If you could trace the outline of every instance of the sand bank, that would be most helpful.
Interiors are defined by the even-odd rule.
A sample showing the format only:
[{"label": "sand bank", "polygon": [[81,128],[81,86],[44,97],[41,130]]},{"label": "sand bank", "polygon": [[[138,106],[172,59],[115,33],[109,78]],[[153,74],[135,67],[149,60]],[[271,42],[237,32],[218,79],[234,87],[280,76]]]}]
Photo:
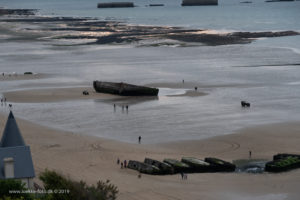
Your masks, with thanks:
[{"label": "sand bank", "polygon": [[[122,98],[122,97],[115,95],[100,93],[95,92],[93,88],[91,87],[71,87],[69,88],[47,88],[43,89],[25,90],[9,92],[3,93],[3,97],[4,95],[10,102],[25,103],[30,103],[51,102],[66,101],[70,100],[91,99],[117,99]],[[85,90],[88,91],[90,95],[84,95],[81,93]]]},{"label": "sand bank", "polygon": [[[59,88],[61,87],[39,89],[35,89],[25,90],[27,89],[16,91],[4,92],[3,95],[5,97],[11,102],[20,103],[33,103],[50,102],[54,102],[76,100],[91,99],[116,101],[121,100],[130,104],[134,104],[138,102],[142,102],[145,101],[158,99],[158,97],[147,97],[139,96],[141,97],[129,96],[131,97],[126,96],[122,96],[102,93],[98,93],[91,87],[71,87]],[[165,95],[168,97],[197,97],[206,95],[208,94],[200,91],[188,90],[181,94],[169,95]],[[83,95],[82,92],[84,91],[88,91],[90,95]],[[35,84],[30,84],[31,87],[39,86]],[[162,84],[158,86],[166,86]],[[177,90],[178,88],[172,88]]]},{"label": "sand bank", "polygon": [[52,75],[42,74],[26,74],[10,73],[4,73],[4,76],[2,71],[1,73],[0,71],[0,81],[8,81],[23,80],[27,80],[40,79],[49,77]]},{"label": "sand bank", "polygon": [[[256,175],[250,174],[220,173],[188,174],[188,180],[184,181],[178,175],[162,176],[143,175],[139,180],[137,172],[129,169],[121,169],[116,163],[117,157],[122,160],[134,159],[142,161],[146,156],[157,159],[170,158],[179,158],[183,156],[194,156],[200,158],[208,156],[215,156],[223,158],[229,161],[248,157],[248,151],[252,150],[253,158],[262,158],[271,159],[272,155],[279,152],[299,153],[300,129],[299,123],[292,123],[276,124],[244,129],[235,134],[196,141],[185,141],[169,143],[148,145],[131,144],[99,138],[59,131],[34,124],[23,120],[17,119],[21,131],[27,144],[31,146],[33,159],[37,175],[46,168],[56,170],[77,180],[82,179],[90,183],[94,183],[98,180],[110,179],[120,189],[119,200],[143,199],[147,200],[176,199],[192,200],[199,199],[269,199],[297,199],[300,193],[298,189],[300,182],[300,170],[279,174],[260,174]],[[0,114],[0,130],[2,134],[7,115]]]},{"label": "sand bank", "polygon": [[221,84],[209,85],[197,82],[190,82],[184,81],[186,82],[160,82],[148,84],[145,86],[152,87],[158,87],[176,89],[193,89],[196,87],[198,87],[198,89],[204,88],[205,89],[216,88],[235,87],[249,87],[254,85],[244,84]]},{"label": "sand bank", "polygon": [[207,95],[207,93],[195,91],[196,90],[187,90],[186,92],[182,94],[168,95],[166,96],[171,97],[186,97],[184,96],[189,97],[197,97]]}]

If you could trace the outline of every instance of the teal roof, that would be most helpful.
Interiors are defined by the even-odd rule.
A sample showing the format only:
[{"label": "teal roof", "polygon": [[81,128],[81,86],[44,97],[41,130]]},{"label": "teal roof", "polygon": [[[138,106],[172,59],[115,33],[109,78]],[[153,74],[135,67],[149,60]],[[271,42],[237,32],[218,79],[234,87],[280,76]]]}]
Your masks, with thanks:
[{"label": "teal roof", "polygon": [[0,147],[12,147],[21,146],[25,146],[25,143],[23,138],[21,134],[15,119],[13,114],[12,111],[10,111],[6,124],[2,137],[0,144]]}]

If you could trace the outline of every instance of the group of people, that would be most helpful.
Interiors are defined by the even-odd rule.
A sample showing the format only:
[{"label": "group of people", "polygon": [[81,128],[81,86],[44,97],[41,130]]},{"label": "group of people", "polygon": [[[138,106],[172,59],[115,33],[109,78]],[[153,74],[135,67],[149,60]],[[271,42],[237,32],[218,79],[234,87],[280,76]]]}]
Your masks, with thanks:
[{"label": "group of people", "polygon": [[[124,112],[125,107],[126,109],[127,114],[128,113],[129,105],[124,106],[123,104],[122,106],[122,112]],[[114,106],[114,111],[116,111],[116,104],[112,105]]]},{"label": "group of people", "polygon": [[122,163],[118,157],[117,162],[118,166],[120,164],[121,165],[121,169],[126,168],[127,168],[127,162],[125,159]]},{"label": "group of people", "polygon": [[182,172],[180,173],[181,175],[182,180],[187,180],[187,174],[186,174]]},{"label": "group of people", "polygon": [[1,98],[1,103],[6,103],[7,99],[4,97],[5,98]]},{"label": "group of people", "polygon": [[[196,86],[194,88],[196,92],[198,89],[198,87]],[[182,81],[183,85],[185,81],[184,82],[184,78]]]},{"label": "group of people", "polygon": [[[7,104],[6,105],[7,99],[5,97],[3,98],[1,98],[1,105],[2,107],[4,103],[5,108]],[[8,104],[9,108],[12,109],[12,104]]]}]

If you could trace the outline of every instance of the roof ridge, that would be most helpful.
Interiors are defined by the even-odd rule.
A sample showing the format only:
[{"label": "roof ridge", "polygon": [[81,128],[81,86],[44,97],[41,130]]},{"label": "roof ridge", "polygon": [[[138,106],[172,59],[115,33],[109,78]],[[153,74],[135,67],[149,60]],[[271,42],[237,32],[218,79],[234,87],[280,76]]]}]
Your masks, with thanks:
[{"label": "roof ridge", "polygon": [[24,146],[26,145],[23,138],[21,133],[18,127],[17,123],[13,114],[12,111],[10,111],[5,127],[0,144],[0,147],[11,147],[20,146]]}]

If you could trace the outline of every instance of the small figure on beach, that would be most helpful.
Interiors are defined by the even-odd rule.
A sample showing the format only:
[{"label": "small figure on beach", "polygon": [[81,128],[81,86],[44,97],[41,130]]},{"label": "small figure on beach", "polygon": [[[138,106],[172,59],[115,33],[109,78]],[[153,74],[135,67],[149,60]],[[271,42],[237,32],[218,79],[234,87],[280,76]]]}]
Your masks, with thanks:
[{"label": "small figure on beach", "polygon": [[129,106],[127,104],[126,106],[126,112],[128,115],[128,110]]},{"label": "small figure on beach", "polygon": [[184,180],[187,180],[187,174],[184,174]]},{"label": "small figure on beach", "polygon": [[3,76],[6,74],[2,73],[2,77]]},{"label": "small figure on beach", "polygon": [[116,104],[113,105],[115,110],[116,107]]},{"label": "small figure on beach", "polygon": [[184,78],[182,81],[183,85],[184,83]]},{"label": "small figure on beach", "polygon": [[250,103],[245,101],[241,101],[241,106],[244,107],[250,107]]},{"label": "small figure on beach", "polygon": [[251,159],[252,155],[252,151],[249,151],[249,159]]},{"label": "small figure on beach", "polygon": [[121,169],[123,169],[123,163],[121,163]]},{"label": "small figure on beach", "polygon": [[184,174],[185,173],[181,172],[180,173],[182,180],[184,179]]},{"label": "small figure on beach", "polygon": [[197,91],[197,87],[193,88],[196,90],[194,91]]},{"label": "small figure on beach", "polygon": [[89,95],[89,92],[86,90],[85,90],[81,93],[84,95]]},{"label": "small figure on beach", "polygon": [[139,145],[141,142],[141,136],[139,136],[138,139]]},{"label": "small figure on beach", "polygon": [[127,166],[127,162],[128,161],[124,160],[124,168],[128,167]]},{"label": "small figure on beach", "polygon": [[117,162],[118,166],[120,163],[120,159],[118,157]]}]

